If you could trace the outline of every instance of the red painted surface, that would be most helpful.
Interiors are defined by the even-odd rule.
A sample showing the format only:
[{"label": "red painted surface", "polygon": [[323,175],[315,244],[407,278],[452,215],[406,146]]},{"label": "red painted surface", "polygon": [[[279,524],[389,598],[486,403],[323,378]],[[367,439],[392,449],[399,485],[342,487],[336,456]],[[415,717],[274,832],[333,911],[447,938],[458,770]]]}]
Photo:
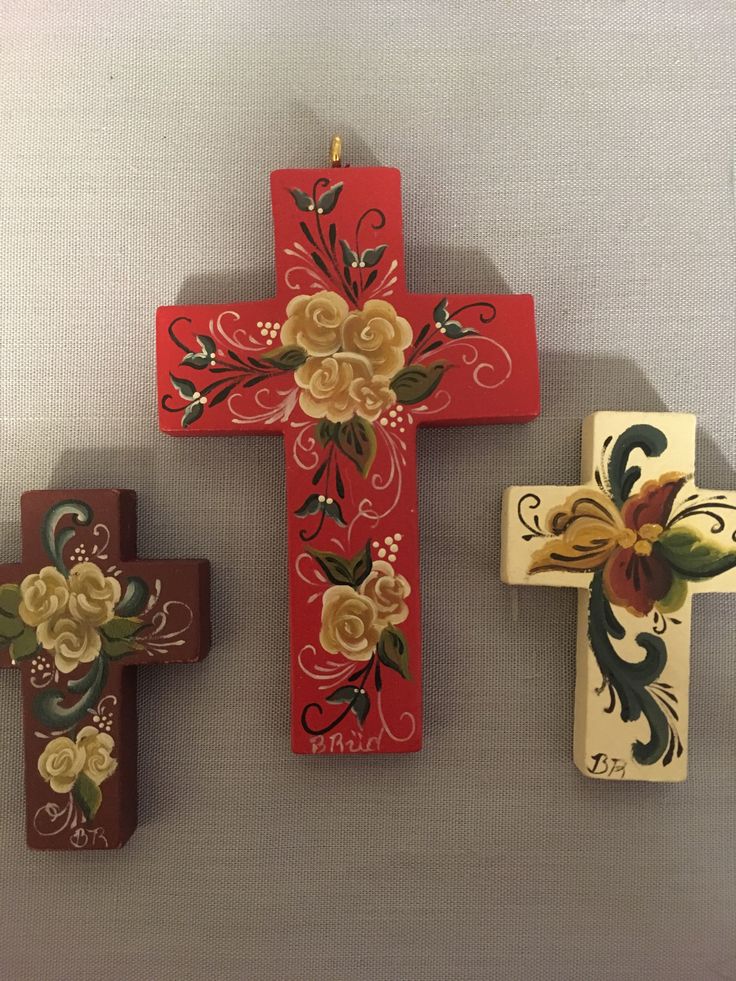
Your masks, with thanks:
[{"label": "red painted surface", "polygon": [[[298,753],[405,752],[421,748],[421,646],[415,440],[418,426],[527,422],[539,413],[539,387],[532,297],[525,295],[472,296],[441,293],[420,296],[407,291],[404,278],[399,172],[389,168],[276,171],[272,176],[277,280],[277,298],[248,303],[160,308],[156,317],[161,429],[173,435],[245,435],[251,432],[281,434],[285,439],[291,611],[292,747]],[[315,365],[276,371],[266,359],[295,334],[282,330],[293,297],[327,292],[342,296],[346,311],[374,311],[390,335],[393,314],[367,303],[382,299],[412,328],[407,346],[404,326],[395,326],[394,348],[401,348],[401,368],[389,371],[393,402],[368,422],[375,438],[375,458],[365,474],[350,455],[350,421],[334,422],[341,444],[316,440],[318,420],[303,402],[299,381]],[[411,590],[400,602],[399,622],[389,625],[389,649],[357,660],[322,645],[320,632],[331,615],[322,600],[331,583],[309,548],[349,558],[366,549],[385,577],[380,589]],[[354,608],[337,603],[339,640],[366,626],[351,619]],[[368,335],[341,328],[346,350],[370,344],[371,318],[365,313]],[[381,385],[381,348],[376,356],[370,350],[372,384]],[[315,494],[324,498],[315,514],[296,515]],[[370,620],[372,606],[358,599],[359,611]],[[378,631],[387,628],[379,602]],[[367,261],[364,267],[347,264],[351,257]],[[356,577],[354,587],[357,594],[368,589]],[[323,514],[336,503],[340,513]]]}]

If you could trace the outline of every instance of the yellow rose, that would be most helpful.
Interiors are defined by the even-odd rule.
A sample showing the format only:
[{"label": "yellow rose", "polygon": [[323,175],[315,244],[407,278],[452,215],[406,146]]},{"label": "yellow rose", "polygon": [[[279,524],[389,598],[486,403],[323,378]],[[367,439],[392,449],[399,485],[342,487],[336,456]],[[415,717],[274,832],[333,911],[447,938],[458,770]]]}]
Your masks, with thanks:
[{"label": "yellow rose", "polygon": [[73,672],[79,664],[91,662],[100,654],[101,640],[99,632],[93,624],[81,622],[69,616],[62,616],[41,623],[37,629],[37,637],[39,642],[46,650],[53,651],[56,669],[65,674]]},{"label": "yellow rose", "polygon": [[398,624],[407,619],[409,611],[405,599],[412,591],[409,583],[404,576],[396,574],[392,566],[386,561],[378,560],[373,563],[371,572],[361,585],[360,592],[367,597],[372,600],[377,610],[378,620],[381,625],[392,624]]},{"label": "yellow rose", "polygon": [[311,355],[326,356],[337,352],[341,344],[341,326],[348,312],[348,305],[338,293],[327,291],[322,291],[313,295],[300,295],[290,300],[286,310],[287,318],[281,329],[281,343],[285,345],[299,345]]},{"label": "yellow rose", "polygon": [[413,332],[407,320],[399,316],[391,304],[382,300],[369,300],[360,311],[352,311],[345,320],[342,330],[342,342],[344,350],[364,355],[368,358],[375,373],[392,378],[404,364],[404,349],[409,346],[413,338]]},{"label": "yellow rose", "polygon": [[48,782],[53,790],[58,793],[66,793],[71,790],[85,763],[85,752],[69,738],[64,735],[53,739],[48,743],[38,759],[37,767],[42,778]]},{"label": "yellow rose", "polygon": [[310,358],[295,371],[296,384],[302,389],[300,396],[300,404],[303,411],[312,418],[327,418],[334,422],[342,422],[348,420],[357,411],[358,405],[352,393],[353,383],[357,380],[368,381],[371,377],[371,367],[368,359],[360,355],[339,352],[330,357],[320,358]]},{"label": "yellow rose", "polygon": [[369,598],[358,593],[349,586],[332,586],[324,592],[320,641],[323,648],[330,653],[341,653],[351,661],[367,661],[375,649],[380,633],[375,606]]},{"label": "yellow rose", "polygon": [[110,620],[114,614],[114,608],[121,598],[121,588],[119,582],[112,577],[106,577],[98,566],[90,562],[82,562],[72,568],[69,578],[69,612],[75,619],[98,627]]},{"label": "yellow rose", "polygon": [[98,786],[117,769],[117,762],[112,756],[114,741],[109,734],[99,732],[94,726],[84,726],[77,735],[77,747],[84,752],[85,758],[83,772]]},{"label": "yellow rose", "polygon": [[353,400],[356,413],[368,421],[374,421],[391,405],[396,401],[396,395],[389,386],[389,378],[382,375],[373,375],[370,379],[357,378],[351,383],[350,394]]},{"label": "yellow rose", "polygon": [[18,609],[19,616],[27,625],[35,627],[66,610],[69,597],[69,591],[65,577],[53,567],[43,567],[39,573],[26,576],[20,584],[21,600]]}]

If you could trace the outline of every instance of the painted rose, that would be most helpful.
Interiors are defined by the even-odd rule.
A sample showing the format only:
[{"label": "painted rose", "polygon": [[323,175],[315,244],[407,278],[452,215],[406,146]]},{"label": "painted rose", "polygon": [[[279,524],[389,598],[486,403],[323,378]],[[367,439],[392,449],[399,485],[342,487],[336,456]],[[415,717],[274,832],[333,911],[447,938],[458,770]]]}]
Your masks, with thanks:
[{"label": "painted rose", "polygon": [[404,576],[395,573],[393,568],[388,562],[381,560],[373,561],[371,572],[360,587],[360,592],[372,601],[377,611],[378,622],[382,626],[401,623],[407,619],[409,612],[405,599],[411,592],[410,585]]},{"label": "painted rose", "polygon": [[63,615],[41,623],[37,629],[37,637],[39,642],[46,650],[53,651],[55,666],[61,673],[68,674],[72,672],[81,664],[91,662],[99,655],[101,647],[100,634],[94,625],[80,621],[68,615]]},{"label": "painted rose", "polygon": [[323,648],[330,653],[339,653],[353,661],[367,661],[375,649],[380,633],[376,608],[372,600],[347,586],[333,586],[326,590],[323,597],[322,622],[320,634],[320,642]]},{"label": "painted rose", "polygon": [[93,726],[84,726],[77,735],[77,745],[84,753],[85,758],[83,772],[98,786],[117,769],[117,761],[111,756],[114,749],[114,740],[109,734],[100,732]]},{"label": "painted rose", "polygon": [[41,568],[39,573],[26,576],[20,584],[21,600],[18,609],[18,614],[27,625],[37,627],[44,622],[66,611],[69,598],[69,591],[66,578],[52,566]]},{"label": "painted rose", "polygon": [[686,481],[685,474],[667,473],[657,480],[647,481],[638,492],[626,500],[620,511],[609,497],[596,490],[577,491],[548,516],[548,528],[555,538],[533,555],[530,573],[557,570],[592,572],[602,569],[604,591],[610,603],[626,608],[632,614],[642,616],[649,614],[656,605],[662,612],[671,612],[681,605],[687,594],[673,567],[668,544],[674,532],[667,527],[675,498]]},{"label": "painted rose", "polygon": [[48,743],[38,759],[37,767],[41,776],[51,787],[56,793],[66,793],[71,790],[85,763],[85,751],[69,738],[65,736],[60,736],[53,739]]},{"label": "painted rose", "polygon": [[391,304],[382,300],[368,300],[361,311],[353,311],[346,318],[342,328],[342,344],[345,351],[361,354],[368,358],[375,373],[391,378],[404,366],[404,350],[411,344],[413,337],[412,329],[407,320],[399,316]]},{"label": "painted rose", "polygon": [[114,609],[121,597],[121,588],[119,582],[112,577],[106,577],[98,566],[90,562],[83,562],[74,566],[69,576],[69,612],[75,619],[98,627],[110,620],[114,614]]},{"label": "painted rose", "polygon": [[286,308],[287,318],[281,329],[281,343],[285,345],[298,345],[310,355],[322,357],[336,353],[341,345],[341,326],[348,312],[347,302],[337,292],[323,291],[311,296],[301,295],[293,298]]},{"label": "painted rose", "polygon": [[350,394],[353,400],[356,414],[368,421],[373,422],[388,408],[396,402],[396,395],[390,387],[388,377],[381,375],[374,375],[370,378],[357,378],[351,383]]},{"label": "painted rose", "polygon": [[334,422],[342,422],[351,418],[356,412],[357,404],[353,394],[353,384],[358,381],[368,382],[372,374],[370,364],[366,358],[360,355],[340,352],[332,356],[323,358],[310,358],[295,371],[295,380],[301,389],[300,404],[303,411],[312,418],[326,418]]}]

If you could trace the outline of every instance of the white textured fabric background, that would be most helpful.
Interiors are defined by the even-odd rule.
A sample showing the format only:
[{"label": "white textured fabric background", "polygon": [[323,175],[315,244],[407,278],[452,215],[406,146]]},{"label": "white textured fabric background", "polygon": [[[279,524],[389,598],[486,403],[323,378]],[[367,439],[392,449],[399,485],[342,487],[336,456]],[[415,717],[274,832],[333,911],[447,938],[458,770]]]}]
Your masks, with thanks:
[{"label": "white textured fabric background", "polygon": [[[500,495],[507,483],[576,481],[581,417],[595,408],[693,411],[699,416],[699,481],[705,487],[734,486],[734,107],[736,7],[730,0],[310,0],[29,1],[0,0],[1,545],[4,559],[19,559],[18,496],[26,488],[60,485],[131,486],[140,493],[140,555],[210,557],[214,572],[214,647],[206,664],[140,672],[140,828],[128,846],[115,854],[38,854],[24,847],[19,680],[7,671],[0,679],[0,975],[10,981],[426,979],[736,979],[736,606],[733,597],[703,597],[696,603],[689,782],[675,786],[614,785],[583,780],[571,761],[574,612],[573,591],[508,589],[498,578]],[[157,433],[153,366],[154,310],[161,302],[263,298],[273,287],[268,170],[322,164],[331,131],[342,131],[352,163],[396,165],[403,171],[409,276],[416,290],[529,291],[537,297],[544,414],[532,426],[425,432],[420,443],[424,602],[426,749],[408,758],[310,759],[290,756],[287,727],[287,610],[282,447],[268,438],[172,440]]]}]

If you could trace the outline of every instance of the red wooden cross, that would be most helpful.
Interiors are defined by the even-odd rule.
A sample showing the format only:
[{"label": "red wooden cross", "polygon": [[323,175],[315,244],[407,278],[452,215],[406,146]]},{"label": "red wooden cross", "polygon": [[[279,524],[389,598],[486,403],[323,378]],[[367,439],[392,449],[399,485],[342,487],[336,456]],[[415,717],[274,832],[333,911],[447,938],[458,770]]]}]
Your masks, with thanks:
[{"label": "red wooden cross", "polygon": [[404,275],[399,171],[385,168],[275,171],[271,176],[278,290],[276,298],[252,303],[159,308],[157,320],[160,426],[167,433],[179,435],[281,434],[285,438],[291,607],[292,747],[298,753],[403,752],[421,748],[419,576],[415,444],[418,426],[524,422],[539,414],[538,374],[531,296],[416,295],[407,291]]},{"label": "red wooden cross", "polygon": [[118,847],[128,839],[136,827],[136,665],[202,660],[209,647],[209,565],[202,561],[135,561],[135,493],[117,490],[49,490],[24,493],[21,500],[23,563],[0,565],[0,667],[19,666],[22,676],[28,845],[41,849],[94,849]]}]

